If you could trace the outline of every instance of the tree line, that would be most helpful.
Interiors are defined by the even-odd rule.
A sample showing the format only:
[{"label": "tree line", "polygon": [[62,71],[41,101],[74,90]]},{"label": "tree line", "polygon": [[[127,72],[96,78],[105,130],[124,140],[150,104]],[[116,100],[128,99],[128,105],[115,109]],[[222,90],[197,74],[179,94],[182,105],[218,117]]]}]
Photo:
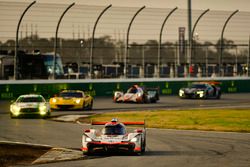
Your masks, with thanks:
[{"label": "tree line", "polygon": [[[93,56],[93,64],[123,64],[125,52],[125,42],[121,40],[115,40],[108,36],[105,36],[94,39]],[[61,56],[64,64],[73,63],[88,64],[89,62],[91,43],[91,39],[68,39],[58,38],[58,52]],[[143,63],[148,64],[157,64],[158,46],[158,40],[149,40],[142,44],[140,43],[132,42],[128,47],[128,64],[142,65]],[[192,51],[192,64],[202,64],[206,63],[213,64],[217,64],[221,50],[221,41],[219,40],[214,44],[208,41],[201,43],[193,40]],[[163,42],[161,48],[161,58],[160,60],[161,64],[185,64],[187,61],[187,54],[189,46],[185,45],[185,53],[181,54],[179,51],[179,46],[178,42]],[[19,44],[20,45],[19,49],[27,52],[31,52],[34,50],[39,50],[42,52],[54,52],[54,46],[55,38],[41,38],[37,35],[33,35],[20,39]],[[222,62],[226,64],[234,64],[237,58],[237,63],[245,63],[248,55],[248,46],[246,46],[242,49],[236,49],[239,47],[232,40],[224,39],[223,42],[223,55]],[[14,52],[15,48],[15,40],[10,39],[5,42],[0,42],[0,50],[8,50],[10,54]]]}]

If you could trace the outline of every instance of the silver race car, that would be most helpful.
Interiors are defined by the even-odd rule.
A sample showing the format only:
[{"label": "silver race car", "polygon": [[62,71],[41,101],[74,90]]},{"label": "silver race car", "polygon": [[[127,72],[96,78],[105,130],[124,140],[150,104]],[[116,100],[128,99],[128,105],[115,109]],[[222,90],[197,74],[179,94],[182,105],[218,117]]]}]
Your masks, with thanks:
[{"label": "silver race car", "polygon": [[[119,123],[117,119],[112,119],[111,122],[92,122],[92,125],[104,125],[104,128],[102,130],[94,129],[87,129],[82,136],[82,146],[81,151],[82,149],[83,154],[90,154],[104,152],[110,152],[135,153],[140,154],[144,152],[145,152],[146,144],[146,135],[145,122],[120,122]],[[130,133],[128,133],[125,127],[125,125],[144,125],[143,129],[137,129]]]},{"label": "silver race car", "polygon": [[48,117],[50,114],[50,109],[49,102],[48,104],[42,95],[32,94],[28,94],[26,95],[22,95],[17,98],[17,100],[10,105],[10,116],[11,118],[15,118],[27,115],[31,116],[36,115],[37,115],[43,118]]}]

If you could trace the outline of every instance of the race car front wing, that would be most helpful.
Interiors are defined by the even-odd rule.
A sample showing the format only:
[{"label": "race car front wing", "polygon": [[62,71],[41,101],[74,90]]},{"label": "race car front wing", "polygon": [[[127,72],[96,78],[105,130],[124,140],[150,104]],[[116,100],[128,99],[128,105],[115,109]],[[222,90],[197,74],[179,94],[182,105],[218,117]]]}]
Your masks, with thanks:
[{"label": "race car front wing", "polygon": [[82,151],[85,152],[90,152],[88,153],[97,152],[130,152],[139,152],[141,151],[141,147],[136,147],[136,144],[132,142],[117,142],[113,143],[105,142],[89,142],[88,144],[87,142],[87,147],[82,147]]}]

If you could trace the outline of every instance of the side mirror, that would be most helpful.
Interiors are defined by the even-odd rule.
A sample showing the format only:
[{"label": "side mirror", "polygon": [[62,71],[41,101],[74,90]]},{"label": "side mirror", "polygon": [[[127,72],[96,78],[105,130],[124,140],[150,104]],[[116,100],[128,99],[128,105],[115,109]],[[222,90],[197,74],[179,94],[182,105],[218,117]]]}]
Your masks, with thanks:
[{"label": "side mirror", "polygon": [[141,129],[136,129],[135,132],[138,133],[143,133],[143,130]]},{"label": "side mirror", "polygon": [[90,129],[87,129],[83,131],[86,133],[90,133]]}]

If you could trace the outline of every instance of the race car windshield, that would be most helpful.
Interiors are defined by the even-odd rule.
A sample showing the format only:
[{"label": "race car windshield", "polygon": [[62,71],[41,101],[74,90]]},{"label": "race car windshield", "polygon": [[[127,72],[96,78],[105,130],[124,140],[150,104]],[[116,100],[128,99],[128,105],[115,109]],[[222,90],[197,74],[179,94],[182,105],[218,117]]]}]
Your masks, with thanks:
[{"label": "race car windshield", "polygon": [[188,88],[194,88],[201,89],[205,89],[206,87],[206,85],[202,84],[193,84]]},{"label": "race car windshield", "polygon": [[75,97],[79,98],[83,97],[82,93],[78,92],[62,92],[58,95],[61,97]]},{"label": "race car windshield", "polygon": [[104,135],[124,135],[126,133],[125,130],[125,129],[122,125],[118,124],[116,125],[109,125],[104,128]]},{"label": "race car windshield", "polygon": [[44,102],[44,99],[41,97],[21,97],[16,101],[19,102],[31,102],[29,103],[36,102]]}]

